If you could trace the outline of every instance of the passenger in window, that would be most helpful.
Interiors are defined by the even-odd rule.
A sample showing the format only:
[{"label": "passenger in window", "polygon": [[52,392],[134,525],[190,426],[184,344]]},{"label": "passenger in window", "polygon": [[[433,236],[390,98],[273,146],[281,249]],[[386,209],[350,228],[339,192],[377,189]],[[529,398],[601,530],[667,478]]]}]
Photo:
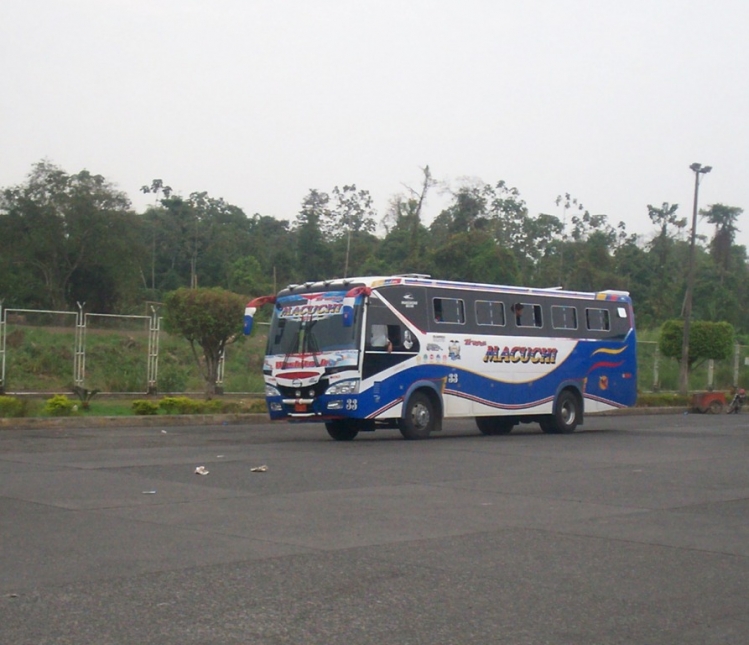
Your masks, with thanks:
[{"label": "passenger in window", "polygon": [[511,308],[515,315],[516,323],[517,326],[521,326],[522,315],[524,307],[523,307],[522,303],[515,303]]},{"label": "passenger in window", "polygon": [[385,349],[388,353],[392,351],[393,347],[392,342],[388,336],[388,329],[387,325],[374,324],[376,325],[372,325],[370,341],[372,348],[377,349]]}]

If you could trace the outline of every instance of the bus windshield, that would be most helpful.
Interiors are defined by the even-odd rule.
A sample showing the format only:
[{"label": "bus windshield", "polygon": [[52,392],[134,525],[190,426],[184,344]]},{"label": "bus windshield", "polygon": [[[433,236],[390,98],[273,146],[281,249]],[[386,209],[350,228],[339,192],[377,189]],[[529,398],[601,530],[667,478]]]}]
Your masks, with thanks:
[{"label": "bus windshield", "polygon": [[354,324],[345,327],[342,312],[344,292],[328,292],[287,296],[279,299],[276,305],[268,339],[267,355],[316,354],[357,348],[359,337],[361,304],[357,303],[354,309]]}]

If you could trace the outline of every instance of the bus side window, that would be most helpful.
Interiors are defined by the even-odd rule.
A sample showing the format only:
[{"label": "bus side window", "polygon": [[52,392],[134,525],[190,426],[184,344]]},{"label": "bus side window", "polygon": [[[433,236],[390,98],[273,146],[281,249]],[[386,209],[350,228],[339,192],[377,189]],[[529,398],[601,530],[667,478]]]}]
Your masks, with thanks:
[{"label": "bus side window", "polygon": [[477,324],[483,326],[505,326],[505,314],[504,303],[500,301],[476,300],[474,305],[475,309],[475,315]]},{"label": "bus side window", "polygon": [[465,323],[465,313],[464,302],[462,299],[450,298],[441,298],[437,297],[433,299],[433,307],[434,321],[441,322],[463,324]]},{"label": "bus side window", "polygon": [[586,308],[586,321],[588,330],[599,331],[610,331],[610,323],[609,312],[607,309],[597,308]]},{"label": "bus side window", "polygon": [[511,306],[511,310],[514,312],[516,320],[516,325],[519,327],[534,327],[539,328],[543,326],[541,306],[537,304],[523,303],[518,302]]},{"label": "bus side window", "polygon": [[575,306],[561,305],[552,305],[551,310],[552,327],[555,329],[577,330],[577,312]]}]

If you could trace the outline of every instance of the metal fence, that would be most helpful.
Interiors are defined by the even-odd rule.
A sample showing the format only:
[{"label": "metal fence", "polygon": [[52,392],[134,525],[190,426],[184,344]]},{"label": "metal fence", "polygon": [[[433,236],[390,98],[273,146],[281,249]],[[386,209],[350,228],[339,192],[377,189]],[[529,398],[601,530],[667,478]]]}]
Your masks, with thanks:
[{"label": "metal fence", "polygon": [[[749,388],[749,346],[735,344],[732,354],[728,359],[719,361],[710,359],[696,365],[689,375],[689,390],[726,390],[736,387]],[[657,341],[638,341],[638,390],[642,392],[675,391],[679,389],[679,364],[677,360],[660,355]]]},{"label": "metal fence", "polygon": [[[151,315],[117,315],[86,313],[80,305],[78,312],[22,309],[3,309],[0,305],[0,392],[47,392],[59,390],[60,374],[68,374],[71,386],[111,393],[186,392],[190,381],[184,374],[175,376],[175,343],[186,344],[183,339],[170,339],[171,345],[164,347],[165,334],[160,327],[162,319],[153,307]],[[690,374],[690,390],[727,390],[733,387],[749,388],[749,347],[736,344],[732,357],[722,361],[708,361],[696,367]],[[638,346],[638,390],[642,392],[674,391],[678,389],[679,364],[677,360],[660,356],[657,342],[639,341]],[[237,394],[262,391],[260,338],[255,348],[230,349],[243,354],[232,365],[233,373],[227,374],[226,352],[220,359],[217,386],[224,391]],[[58,374],[56,387],[49,374]],[[48,334],[44,340],[37,336],[38,331]],[[256,373],[254,382],[247,376]],[[254,383],[255,389],[247,389]],[[160,374],[160,365],[165,366]]]},{"label": "metal fence", "polygon": [[[85,313],[80,305],[77,312],[64,311],[0,308],[0,393],[13,389],[17,391],[51,391],[45,385],[45,374],[60,374],[60,360],[69,362],[70,381],[74,387],[86,389],[93,380],[98,387],[111,393],[128,392],[155,393],[158,388],[161,319],[154,308],[150,316]],[[14,368],[27,376],[27,382],[12,386]],[[115,349],[128,351],[130,360],[117,363]],[[220,360],[217,385],[223,386],[225,355]],[[13,357],[25,350],[23,369],[13,363]],[[40,342],[37,333],[44,330],[50,340]],[[38,355],[43,351],[47,356]]]}]

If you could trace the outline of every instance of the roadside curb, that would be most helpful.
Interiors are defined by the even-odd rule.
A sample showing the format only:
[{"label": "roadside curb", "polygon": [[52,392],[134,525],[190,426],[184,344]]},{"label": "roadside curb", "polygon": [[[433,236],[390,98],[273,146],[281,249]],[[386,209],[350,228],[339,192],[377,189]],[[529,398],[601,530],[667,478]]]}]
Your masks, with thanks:
[{"label": "roadside curb", "polygon": [[48,429],[61,428],[122,428],[131,427],[140,428],[174,426],[200,426],[223,425],[256,424],[271,422],[268,415],[263,413],[232,413],[234,414],[182,415],[100,416],[41,417],[23,418],[0,418],[0,430],[5,430],[32,428]]},{"label": "roadside curb", "polygon": [[[272,423],[266,413],[234,413],[233,414],[183,415],[103,416],[40,417],[24,418],[0,418],[0,430],[24,429],[107,428],[140,428],[174,426],[210,426]],[[586,413],[586,417],[686,414],[690,411],[682,407],[635,407],[608,411]]]}]

